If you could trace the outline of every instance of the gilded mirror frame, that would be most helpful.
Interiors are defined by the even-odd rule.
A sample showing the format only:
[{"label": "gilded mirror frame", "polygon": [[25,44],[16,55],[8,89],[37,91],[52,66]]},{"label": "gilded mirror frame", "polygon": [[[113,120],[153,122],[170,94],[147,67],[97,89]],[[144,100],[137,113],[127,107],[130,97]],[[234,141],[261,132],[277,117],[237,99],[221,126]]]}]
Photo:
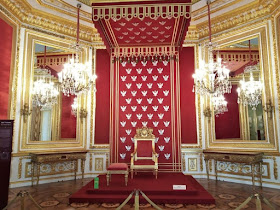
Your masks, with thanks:
[{"label": "gilded mirror frame", "polygon": [[[261,81],[263,81],[264,85],[262,100],[262,104],[265,106],[270,100],[273,106],[275,103],[273,77],[272,52],[269,44],[273,41],[271,37],[268,36],[269,32],[269,24],[266,20],[261,22],[255,23],[240,29],[231,31],[220,35],[214,38],[214,42],[218,43],[218,46],[221,48],[237,43],[245,41],[254,38],[258,37],[259,41],[259,50],[261,74]],[[260,151],[274,153],[279,152],[277,139],[278,139],[275,110],[274,106],[270,117],[268,117],[268,113],[264,111],[263,114],[266,139],[261,141],[257,140],[247,140],[225,139],[215,139],[215,116],[212,108],[210,103],[210,99],[208,97],[204,102],[203,109],[206,110],[209,106],[212,111],[211,116],[204,116],[204,123],[206,143],[206,148],[210,150],[213,149],[213,150],[220,149],[225,150]]]},{"label": "gilded mirror frame", "polygon": [[[25,38],[23,58],[23,64],[22,73],[23,83],[21,93],[21,110],[27,104],[30,111],[32,107],[32,99],[31,92],[33,85],[34,69],[35,43],[65,50],[71,52],[69,46],[74,43],[74,40],[68,39],[64,37],[60,37],[52,36],[33,31],[34,30],[25,29]],[[31,121],[31,116],[22,115],[20,116],[19,149],[20,152],[31,151],[46,151],[71,149],[71,151],[76,150],[83,150],[86,148],[87,128],[87,118],[81,118],[78,114],[76,124],[76,139],[58,139],[55,141],[30,141]],[[90,60],[89,55],[90,46],[85,46],[83,51],[81,55],[83,61]],[[86,109],[87,103],[87,94],[85,94],[81,97],[79,97],[79,104],[82,108]],[[30,59],[30,54],[32,56]]]}]

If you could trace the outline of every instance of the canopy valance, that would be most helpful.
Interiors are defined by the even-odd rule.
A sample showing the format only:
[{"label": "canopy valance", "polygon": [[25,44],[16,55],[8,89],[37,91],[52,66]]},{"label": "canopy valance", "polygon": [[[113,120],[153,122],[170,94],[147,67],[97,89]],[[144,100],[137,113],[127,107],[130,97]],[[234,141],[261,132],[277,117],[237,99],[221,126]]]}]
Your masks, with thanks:
[{"label": "canopy valance", "polygon": [[[92,19],[104,42],[107,48],[114,51],[114,56],[119,56],[120,49],[125,49],[130,48],[133,50],[120,50],[124,52],[129,51],[133,56],[135,51],[139,54],[143,48],[149,47],[159,49],[158,47],[165,47],[161,49],[172,49],[172,52],[166,52],[173,55],[174,47],[180,47],[183,42],[189,25],[191,14],[191,0],[171,0],[166,1],[123,2],[105,3],[92,3]],[[121,54],[125,56],[122,52]],[[143,56],[147,55],[141,54]]]}]

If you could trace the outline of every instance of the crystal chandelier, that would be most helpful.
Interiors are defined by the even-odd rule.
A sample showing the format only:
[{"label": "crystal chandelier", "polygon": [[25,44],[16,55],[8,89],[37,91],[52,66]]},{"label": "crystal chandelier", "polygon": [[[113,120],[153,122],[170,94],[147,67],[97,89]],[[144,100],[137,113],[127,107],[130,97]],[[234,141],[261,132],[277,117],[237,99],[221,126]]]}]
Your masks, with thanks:
[{"label": "crystal chandelier", "polygon": [[42,109],[48,109],[52,107],[53,105],[57,103],[57,98],[59,94],[58,88],[56,84],[52,81],[55,80],[55,77],[51,75],[50,71],[46,68],[46,45],[45,48],[44,68],[38,68],[34,70],[35,80],[33,85],[32,94],[32,101],[34,106],[38,106]]},{"label": "crystal chandelier", "polygon": [[[251,106],[253,110],[256,110],[256,107],[261,103],[261,99],[263,86],[261,82],[262,81],[258,81],[254,80],[253,73],[254,71],[251,65],[250,68],[247,69],[247,73],[249,69],[250,75],[249,81],[246,81],[244,75],[243,76],[243,80],[240,81],[240,86],[237,90],[238,94],[238,103],[243,104],[241,105],[247,106],[247,105]],[[245,72],[246,74],[246,70],[245,68]],[[258,67],[253,67],[256,68]]]},{"label": "crystal chandelier", "polygon": [[[230,71],[222,64],[222,59],[216,53],[216,59],[214,59],[214,55],[213,44],[211,38],[211,33],[210,10],[210,0],[207,1],[208,9],[208,16],[209,38],[209,42],[207,46],[208,50],[208,63],[203,62],[205,61],[200,61],[199,69],[195,69],[195,74],[193,74],[193,78],[195,79],[195,83],[193,91],[198,94],[211,96],[214,99],[212,100],[214,107],[223,107],[221,114],[222,113],[228,110],[226,109],[227,104],[223,95],[231,92],[231,83],[229,80],[229,75]],[[218,114],[221,111],[217,111]]]},{"label": "crystal chandelier", "polygon": [[225,99],[224,95],[218,95],[220,96],[216,96],[212,97],[212,103],[214,107],[214,112],[217,117],[219,114],[223,114],[223,113],[228,111],[227,106],[227,101]]},{"label": "crystal chandelier", "polygon": [[[249,65],[245,67],[244,71],[243,78],[240,82],[240,86],[237,90],[238,94],[238,103],[247,106],[247,105],[251,106],[253,110],[256,110],[256,108],[261,102],[262,91],[263,87],[262,83],[259,77],[259,81],[255,80],[253,74],[254,72],[258,74],[259,76],[260,70],[259,64],[255,65],[250,65],[252,61],[251,60],[251,44],[249,39],[249,54],[250,58]],[[250,76],[249,81],[245,81],[245,74],[249,72]]]},{"label": "crystal chandelier", "polygon": [[198,94],[202,95],[217,96],[223,95],[226,93],[230,93],[231,91],[231,84],[229,80],[229,72],[230,72],[226,67],[222,65],[222,59],[218,57],[216,63],[213,58],[212,49],[211,51],[212,46],[209,46],[209,53],[208,64],[203,61],[200,62],[200,68],[195,70],[195,74],[193,74],[193,78],[195,79],[194,91]]},{"label": "crystal chandelier", "polygon": [[33,104],[36,106],[40,106],[43,109],[47,109],[57,103],[57,98],[59,94],[58,88],[56,86],[52,80],[52,77],[47,69],[38,69],[34,71],[41,74],[38,79],[34,82],[33,86],[32,95]]},{"label": "crystal chandelier", "polygon": [[61,91],[62,91],[64,95],[68,96],[73,95],[78,95],[82,93],[86,92],[90,89],[93,82],[96,77],[92,75],[92,72],[91,65],[88,61],[85,65],[79,61],[79,53],[81,53],[82,49],[80,45],[79,44],[79,14],[81,6],[81,4],[78,4],[77,7],[78,8],[77,13],[77,40],[75,44],[72,48],[74,49],[75,53],[72,54],[72,58],[68,60],[68,63],[64,64],[64,69],[59,73],[58,74],[60,85]]},{"label": "crystal chandelier", "polygon": [[199,94],[202,95],[219,96],[231,92],[231,84],[229,80],[229,72],[230,72],[222,63],[222,59],[218,57],[218,54],[216,57],[216,62],[214,59],[214,55],[213,44],[211,38],[211,33],[210,6],[210,2],[209,0],[207,1],[208,9],[208,16],[209,38],[209,44],[205,47],[208,47],[208,64],[203,61],[200,62],[199,69],[196,69],[195,74],[193,74],[193,78],[195,79],[194,91]]}]

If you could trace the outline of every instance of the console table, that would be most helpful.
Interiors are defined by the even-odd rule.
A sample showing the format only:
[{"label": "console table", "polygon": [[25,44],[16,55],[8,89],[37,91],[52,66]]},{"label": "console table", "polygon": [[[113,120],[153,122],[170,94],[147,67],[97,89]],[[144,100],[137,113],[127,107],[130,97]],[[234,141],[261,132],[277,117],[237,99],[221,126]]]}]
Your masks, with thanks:
[{"label": "console table", "polygon": [[261,167],[262,169],[263,155],[265,155],[261,152],[235,152],[219,151],[215,151],[211,150],[211,151],[204,150],[203,152],[206,165],[207,178],[209,181],[209,160],[213,159],[215,161],[214,162],[215,177],[217,181],[217,172],[218,174],[217,167],[217,161],[226,162],[230,162],[242,164],[251,165],[251,169],[252,183],[254,188],[255,182],[255,173],[254,169],[257,164],[259,167],[258,173],[260,178],[260,184],[262,188],[262,176]]},{"label": "console table", "polygon": [[31,159],[31,165],[32,185],[33,187],[33,183],[35,167],[36,165],[37,173],[37,186],[39,182],[40,172],[40,168],[41,164],[46,163],[53,163],[60,162],[73,161],[74,163],[74,167],[75,179],[76,181],[76,174],[78,169],[77,164],[78,166],[78,160],[81,159],[81,161],[82,181],[83,181],[84,175],[84,165],[86,157],[86,151],[81,151],[77,152],[62,152],[64,153],[59,152],[39,153],[30,153]]}]

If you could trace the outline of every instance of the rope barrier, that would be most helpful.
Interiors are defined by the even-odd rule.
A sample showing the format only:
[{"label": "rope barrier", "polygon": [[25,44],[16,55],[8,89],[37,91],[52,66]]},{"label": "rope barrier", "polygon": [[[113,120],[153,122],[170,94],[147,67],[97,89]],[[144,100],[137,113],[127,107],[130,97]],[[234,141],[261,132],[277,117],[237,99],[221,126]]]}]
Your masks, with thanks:
[{"label": "rope barrier", "polygon": [[4,209],[3,207],[3,210],[7,210],[18,198],[20,198],[21,206],[21,210],[22,210],[26,209],[24,208],[25,204],[25,199],[27,195],[36,206],[39,210],[43,210],[42,209],[40,206],[29,193],[30,192],[24,191],[19,191],[21,192],[17,193],[16,197],[12,199],[13,200],[9,203],[8,204]]},{"label": "rope barrier", "polygon": [[126,199],[116,210],[119,210],[124,207],[131,198],[132,196],[135,192],[135,191],[136,190],[132,191],[128,197]]},{"label": "rope barrier", "polygon": [[141,194],[149,204],[151,204],[154,208],[158,210],[163,210],[159,207],[153,202],[140,190],[139,190]]},{"label": "rope barrier", "polygon": [[139,192],[140,191],[136,190],[135,195],[135,199],[134,206],[135,210],[139,210]]},{"label": "rope barrier", "polygon": [[134,205],[135,210],[139,210],[139,191],[141,194],[149,204],[151,204],[154,208],[158,210],[163,210],[159,207],[145,195],[142,191],[138,189],[139,190],[136,190],[132,191],[128,197],[126,199],[116,210],[121,210],[127,203],[132,197],[135,192]]},{"label": "rope barrier", "polygon": [[256,197],[256,202],[255,200],[256,206],[256,210],[262,210],[261,201],[261,199],[265,202],[270,209],[275,210],[276,210],[267,199],[260,194],[258,193],[256,193],[252,195],[247,198],[240,206],[235,209],[235,210],[239,210],[245,207],[245,205],[249,203],[253,197]]}]

